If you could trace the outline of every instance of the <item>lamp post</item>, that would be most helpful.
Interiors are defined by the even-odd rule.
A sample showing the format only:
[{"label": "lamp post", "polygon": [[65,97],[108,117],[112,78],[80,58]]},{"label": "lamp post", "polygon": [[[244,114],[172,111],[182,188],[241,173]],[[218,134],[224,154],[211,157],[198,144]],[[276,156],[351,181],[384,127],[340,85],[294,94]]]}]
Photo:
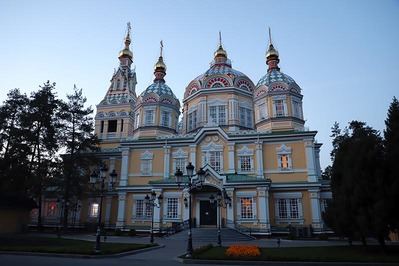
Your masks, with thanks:
[{"label": "lamp post", "polygon": [[188,188],[189,197],[189,201],[188,205],[189,211],[189,228],[188,237],[187,250],[186,257],[191,259],[193,251],[192,236],[192,212],[191,208],[192,200],[192,190],[198,187],[202,187],[202,185],[205,179],[205,171],[201,168],[197,171],[196,176],[198,178],[194,178],[194,167],[191,162],[186,166],[188,180],[184,181],[183,178],[183,172],[179,169],[177,169],[175,173],[176,182],[180,188],[181,184],[183,184],[184,188]]},{"label": "lamp post", "polygon": [[[96,235],[96,237],[95,252],[100,254],[101,250],[100,240],[101,234],[102,212],[103,198],[106,191],[105,186],[106,174],[108,171],[107,165],[103,164],[100,167],[100,172],[99,176],[94,170],[90,176],[90,182],[93,186],[93,188],[96,188],[99,193],[100,196],[100,200],[98,216],[98,221]],[[112,191],[117,175],[115,169],[109,174],[109,178],[108,189]]]},{"label": "lamp post", "polygon": [[156,196],[156,192],[152,190],[151,197],[147,194],[145,198],[145,203],[149,205],[151,205],[152,209],[151,216],[151,232],[150,243],[153,244],[154,242],[153,226],[154,220],[154,209],[155,207],[160,208],[162,201],[163,198],[161,194],[157,197]]},{"label": "lamp post", "polygon": [[218,226],[217,243],[220,248],[222,244],[221,235],[221,207],[226,208],[231,205],[231,199],[227,194],[227,193],[224,188],[223,190],[223,194],[220,190],[217,192],[216,199],[212,193],[209,199],[211,204],[214,204],[216,200],[216,203],[218,208],[219,216],[218,222]]}]

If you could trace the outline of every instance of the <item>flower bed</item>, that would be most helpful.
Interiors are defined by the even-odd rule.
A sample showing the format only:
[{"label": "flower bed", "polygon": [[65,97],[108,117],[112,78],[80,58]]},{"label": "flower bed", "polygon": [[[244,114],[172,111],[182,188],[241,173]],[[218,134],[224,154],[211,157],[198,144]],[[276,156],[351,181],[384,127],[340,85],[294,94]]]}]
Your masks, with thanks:
[{"label": "flower bed", "polygon": [[233,245],[229,246],[225,253],[227,256],[232,257],[256,257],[261,255],[260,250],[258,246],[240,245]]}]

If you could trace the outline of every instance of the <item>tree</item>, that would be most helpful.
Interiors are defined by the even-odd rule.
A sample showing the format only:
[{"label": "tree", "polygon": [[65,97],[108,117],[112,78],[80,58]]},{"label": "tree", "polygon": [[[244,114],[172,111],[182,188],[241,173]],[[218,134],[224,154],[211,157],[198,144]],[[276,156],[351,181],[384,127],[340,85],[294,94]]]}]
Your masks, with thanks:
[{"label": "tree", "polygon": [[389,224],[391,230],[399,230],[399,204],[398,206],[399,198],[399,166],[398,162],[399,154],[399,103],[395,96],[388,110],[387,118],[385,121],[386,128],[384,131],[384,139],[385,161],[385,174],[387,178],[386,187],[387,194],[389,207]]},{"label": "tree", "polygon": [[30,151],[26,141],[26,130],[23,125],[23,121],[28,109],[28,99],[25,94],[21,94],[17,88],[9,92],[7,96],[8,98],[0,108],[0,189],[1,197],[6,198],[25,198],[28,190],[28,182],[30,175],[28,167],[28,155]]},{"label": "tree", "polygon": [[42,198],[44,190],[53,183],[53,169],[58,162],[56,154],[58,152],[60,145],[59,139],[61,126],[60,115],[61,102],[58,100],[54,91],[55,87],[55,83],[51,83],[48,81],[37,91],[32,93],[29,103],[29,110],[25,115],[25,122],[27,130],[27,140],[31,151],[29,163],[29,170],[31,173],[30,185],[32,195],[37,199],[38,209],[38,227],[41,228],[42,222]]},{"label": "tree", "polygon": [[94,161],[94,157],[89,154],[97,150],[98,141],[94,133],[94,126],[92,116],[93,110],[89,107],[85,108],[86,99],[82,94],[82,89],[77,89],[75,85],[72,95],[67,95],[67,102],[63,104],[63,130],[62,137],[65,153],[62,157],[63,161],[63,170],[60,187],[65,201],[63,219],[63,225],[66,230],[68,219],[68,206],[72,199],[72,196],[78,197],[84,193],[88,183],[88,178],[90,174],[89,167]]},{"label": "tree", "polygon": [[334,138],[333,143],[334,149],[331,157],[334,159],[331,171],[331,188],[333,196],[333,200],[327,210],[326,221],[339,235],[348,237],[350,243],[354,237],[360,237],[364,245],[367,245],[366,238],[371,235],[377,237],[382,245],[384,245],[384,239],[387,233],[387,225],[384,221],[386,213],[384,207],[385,203],[384,192],[384,176],[381,171],[383,160],[383,151],[382,140],[378,132],[362,122],[356,121],[352,121],[349,127],[349,131],[347,130],[342,134],[338,126],[333,126],[333,134]]}]

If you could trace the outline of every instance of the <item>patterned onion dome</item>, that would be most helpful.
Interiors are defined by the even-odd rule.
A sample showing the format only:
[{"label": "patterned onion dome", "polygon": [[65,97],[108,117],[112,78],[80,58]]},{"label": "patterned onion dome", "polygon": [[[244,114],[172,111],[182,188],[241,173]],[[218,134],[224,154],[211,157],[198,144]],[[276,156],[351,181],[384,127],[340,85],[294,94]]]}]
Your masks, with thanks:
[{"label": "patterned onion dome", "polygon": [[168,96],[173,98],[174,99],[178,100],[169,86],[165,84],[165,82],[160,81],[156,81],[145,89],[140,95],[142,97],[144,97],[150,94],[155,94],[159,96],[159,97]]},{"label": "patterned onion dome", "polygon": [[231,61],[227,58],[227,54],[220,45],[218,49],[214,55],[215,57],[211,64],[210,68],[203,74],[197,77],[189,83],[185,90],[184,98],[186,98],[200,90],[207,89],[218,89],[218,91],[224,88],[233,87],[241,89],[252,93],[255,86],[248,76],[239,71],[232,68]]},{"label": "patterned onion dome", "polygon": [[265,74],[259,81],[256,86],[255,93],[255,97],[259,96],[264,93],[278,92],[287,91],[291,91],[300,94],[301,90],[299,86],[294,79],[287,75],[281,72],[277,69],[272,69]]}]

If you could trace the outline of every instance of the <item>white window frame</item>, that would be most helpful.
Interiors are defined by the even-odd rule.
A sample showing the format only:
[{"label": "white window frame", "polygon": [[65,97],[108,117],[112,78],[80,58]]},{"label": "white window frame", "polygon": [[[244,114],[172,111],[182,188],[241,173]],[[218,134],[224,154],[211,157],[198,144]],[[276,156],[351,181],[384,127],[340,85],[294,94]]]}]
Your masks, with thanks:
[{"label": "white window frame", "polygon": [[194,111],[189,112],[188,117],[188,131],[191,131],[196,129],[197,127],[197,110],[192,110]]},{"label": "white window frame", "polygon": [[[213,143],[215,142],[210,142],[209,144],[201,147],[202,155],[202,165],[204,165],[208,164],[216,170],[217,172],[222,173],[223,173],[224,169],[223,158],[223,145],[217,144]],[[211,157],[218,155],[219,155],[219,166],[220,168],[218,172],[211,164]]]},{"label": "white window frame", "polygon": [[[208,124],[214,126],[220,126],[227,125],[227,105],[225,104],[220,104],[218,105],[209,105],[208,110]],[[214,107],[215,114],[214,112],[215,116],[213,119],[212,116],[211,111]],[[220,119],[222,118],[221,114],[224,114],[224,119]]]},{"label": "white window frame", "polygon": [[[144,110],[144,122],[145,126],[151,126],[155,125],[156,112],[156,108],[154,107],[146,107]],[[149,115],[152,114],[151,116]]]},{"label": "white window frame", "polygon": [[[274,197],[276,223],[280,224],[283,223],[303,224],[304,222],[302,194],[301,192],[282,192],[280,193],[274,193],[273,197]],[[286,217],[281,216],[282,211],[282,205],[286,213]]]},{"label": "white window frame", "polygon": [[[283,143],[280,147],[276,148],[277,159],[278,167],[279,171],[284,172],[288,171],[292,171],[292,148],[290,147],[288,147],[284,144]],[[288,163],[288,167],[284,168],[282,166],[282,160],[284,156],[287,156]]]},{"label": "white window frame", "polygon": [[[287,103],[286,96],[274,96],[272,100],[273,100],[273,117],[284,117],[288,115]],[[282,114],[280,115],[277,114],[277,108],[276,101],[281,101],[283,110]]]},{"label": "white window frame", "polygon": [[[238,173],[253,173],[254,171],[254,151],[253,149],[249,149],[245,144],[242,148],[237,151],[237,159]],[[242,169],[241,165],[244,158],[248,158],[249,156],[250,164],[250,169],[246,170],[247,169]]]},{"label": "white window frame", "polygon": [[[161,109],[161,126],[167,127],[171,127],[171,111],[170,109],[162,108]],[[164,122],[166,121],[167,123]]]},{"label": "white window frame", "polygon": [[258,105],[258,121],[261,121],[267,119],[268,117],[267,103],[265,102],[263,102]]},{"label": "white window frame", "polygon": [[[237,209],[236,212],[237,220],[240,221],[255,221],[257,218],[257,201],[256,192],[254,191],[242,191],[236,193],[237,201],[236,205]],[[242,198],[248,199],[248,198],[252,199],[252,218],[248,217],[242,217]]]},{"label": "white window frame", "polygon": [[188,163],[188,153],[186,152],[181,148],[178,149],[178,150],[172,153],[173,163],[173,169],[171,170],[175,171],[177,168],[177,160],[179,160],[184,162],[184,167],[181,169],[180,170],[184,173],[182,174],[186,174],[186,167]]},{"label": "white window frame", "polygon": [[292,97],[292,101],[291,99],[292,105],[292,112],[294,117],[301,119],[303,119],[303,116],[302,103],[301,99],[297,97]]},{"label": "white window frame", "polygon": [[249,128],[253,128],[253,121],[252,123],[253,117],[253,111],[250,107],[244,106],[240,106],[239,109],[239,114],[240,126]]},{"label": "white window frame", "polygon": [[153,153],[148,151],[146,151],[143,153],[141,155],[141,160],[140,171],[141,175],[146,176],[151,176],[152,174],[152,169]]},{"label": "white window frame", "polygon": [[179,198],[177,197],[166,198],[166,218],[169,219],[176,220],[174,219],[179,219]]}]

